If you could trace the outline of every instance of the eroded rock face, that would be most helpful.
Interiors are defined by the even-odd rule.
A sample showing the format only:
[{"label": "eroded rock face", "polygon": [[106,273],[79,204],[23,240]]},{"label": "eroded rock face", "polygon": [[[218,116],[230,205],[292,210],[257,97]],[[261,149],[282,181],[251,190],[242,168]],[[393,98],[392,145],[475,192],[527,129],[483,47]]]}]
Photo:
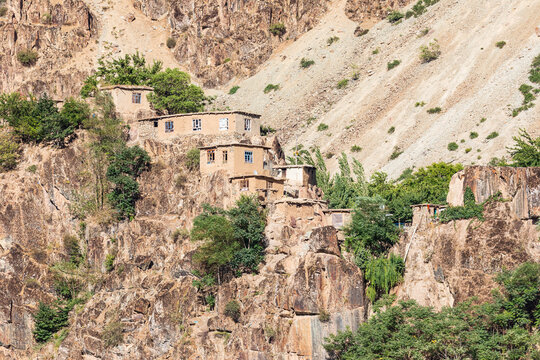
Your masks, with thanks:
[{"label": "eroded rock face", "polygon": [[483,202],[499,192],[504,199],[510,200],[512,211],[521,219],[540,218],[540,168],[536,167],[526,168],[499,167],[479,166],[471,166],[455,174],[452,178],[447,199],[448,203],[453,206],[462,206],[464,193],[467,187],[471,188],[475,196],[476,202]]},{"label": "eroded rock face", "polygon": [[[46,92],[50,97],[60,99],[78,93],[83,79],[88,75],[89,69],[70,63],[73,56],[87,46],[96,37],[98,25],[96,19],[84,2],[79,0],[50,1],[52,0],[24,1],[7,0],[5,4],[8,10],[6,15],[0,19],[0,87],[0,92],[17,91],[39,95]],[[20,51],[30,49],[37,52],[39,56],[37,63],[30,67],[22,65],[17,59],[17,55]]]},{"label": "eroded rock face", "polygon": [[[194,75],[203,80],[203,86],[210,87],[223,84],[236,76],[244,77],[252,75],[259,65],[269,58],[273,50],[286,39],[293,39],[312,28],[326,11],[330,0],[301,0],[292,2],[280,0],[274,2],[233,0],[206,1],[194,0],[136,0],[134,4],[153,20],[167,16],[178,45],[175,49],[175,58]],[[276,23],[284,23],[287,32],[281,37],[270,34],[269,27]]]},{"label": "eroded rock face", "polygon": [[389,9],[394,9],[402,7],[412,2],[411,0],[348,0],[345,9],[347,16],[352,20],[360,22],[371,19],[384,19],[388,14]]}]

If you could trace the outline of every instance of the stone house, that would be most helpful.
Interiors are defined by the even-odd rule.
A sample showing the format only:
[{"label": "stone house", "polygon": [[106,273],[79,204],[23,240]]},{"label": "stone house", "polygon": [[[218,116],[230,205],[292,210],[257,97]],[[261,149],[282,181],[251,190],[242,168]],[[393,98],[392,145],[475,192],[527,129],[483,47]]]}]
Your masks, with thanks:
[{"label": "stone house", "polygon": [[137,124],[139,136],[161,140],[171,139],[179,136],[199,134],[204,135],[234,135],[238,134],[248,136],[260,136],[260,115],[239,111],[220,111],[218,112],[209,112],[191,113],[149,117],[144,119],[140,119]]},{"label": "stone house", "polygon": [[110,86],[102,87],[99,89],[110,94],[115,105],[117,114],[124,119],[125,122],[129,123],[133,122],[137,119],[153,116],[155,114],[147,98],[148,94],[153,93],[153,87],[134,85],[114,85]]},{"label": "stone house", "polygon": [[200,147],[200,171],[203,175],[212,173],[219,170],[224,170],[231,176],[254,175],[262,175],[271,176],[272,158],[270,151],[270,147],[263,145],[246,144],[235,142],[230,143]]},{"label": "stone house", "polygon": [[411,205],[413,213],[413,218],[412,225],[414,226],[420,224],[423,218],[426,220],[431,219],[435,216],[437,216],[440,212],[445,210],[448,207],[444,205],[432,204],[428,204],[427,203],[423,204]]},{"label": "stone house", "polygon": [[286,184],[291,186],[302,187],[315,186],[317,185],[316,176],[316,169],[314,166],[301,164],[303,165],[289,165],[273,166],[273,172],[277,177],[286,179]]},{"label": "stone house", "polygon": [[284,185],[285,179],[281,179],[266,175],[251,175],[230,176],[229,180],[233,186],[232,195],[236,197],[245,194],[256,194],[260,201],[270,201],[277,200],[283,197],[284,191]]}]

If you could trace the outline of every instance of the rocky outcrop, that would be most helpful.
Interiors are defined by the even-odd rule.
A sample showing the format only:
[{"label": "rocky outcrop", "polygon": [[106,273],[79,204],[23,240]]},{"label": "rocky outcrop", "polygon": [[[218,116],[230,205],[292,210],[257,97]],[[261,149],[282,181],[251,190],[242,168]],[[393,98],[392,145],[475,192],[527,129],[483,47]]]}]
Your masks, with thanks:
[{"label": "rocky outcrop", "polygon": [[407,5],[413,1],[409,0],[378,0],[374,1],[370,0],[348,0],[345,9],[347,16],[352,20],[360,22],[367,20],[377,20],[386,18],[390,9],[396,9]]},{"label": "rocky outcrop", "polygon": [[[246,77],[253,74],[259,65],[269,58],[275,48],[287,39],[294,39],[314,26],[325,12],[330,2],[329,0],[301,0],[292,2],[281,0],[271,2],[230,0],[209,1],[189,0],[175,0],[171,1],[155,0],[135,0],[134,5],[152,19],[167,17],[171,26],[173,37],[177,38],[177,45],[174,50],[176,59],[194,75],[201,79],[205,87],[212,87],[223,84],[237,76]],[[270,26],[277,23],[283,23],[287,31],[281,36],[272,35],[269,30]]]},{"label": "rocky outcrop", "polygon": [[450,205],[457,206],[463,205],[463,198],[464,192],[467,187],[471,188],[475,196],[476,202],[483,202],[495,194],[500,193],[504,199],[510,200],[511,204],[511,208],[518,218],[523,219],[540,218],[540,168],[524,168],[502,167],[476,166],[471,166],[455,174],[452,178],[448,195],[447,200]]},{"label": "rocky outcrop", "polygon": [[[18,91],[40,95],[46,91],[50,97],[59,99],[75,94],[79,91],[82,81],[87,75],[89,70],[71,63],[75,55],[87,46],[96,35],[98,26],[96,19],[82,0],[50,1],[52,0],[24,1],[6,0],[5,5],[8,9],[6,15],[0,18],[0,86],[0,92]],[[17,59],[17,55],[20,51],[29,49],[37,52],[39,58],[34,66],[24,66]]]}]

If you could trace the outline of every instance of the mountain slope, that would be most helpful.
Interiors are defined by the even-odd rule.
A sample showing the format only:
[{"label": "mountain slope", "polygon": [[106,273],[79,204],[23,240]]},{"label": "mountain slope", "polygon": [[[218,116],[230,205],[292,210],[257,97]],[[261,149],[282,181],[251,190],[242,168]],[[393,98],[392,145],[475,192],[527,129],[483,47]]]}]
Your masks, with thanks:
[{"label": "mountain slope", "polygon": [[[362,146],[363,151],[352,155],[361,160],[369,172],[383,170],[395,177],[408,167],[425,165],[439,160],[468,163],[486,163],[491,157],[506,155],[505,147],[522,127],[537,135],[540,130],[540,108],[534,107],[512,119],[509,108],[520,107],[523,98],[517,88],[526,82],[532,59],[540,53],[540,41],[535,32],[535,26],[540,23],[540,1],[481,1],[473,3],[463,0],[442,0],[418,18],[410,18],[397,25],[382,21],[372,27],[366,36],[357,37],[353,33],[358,25],[345,16],[346,1],[338,1],[316,27],[272,57],[254,77],[236,83],[240,88],[235,95],[222,95],[217,102],[222,105],[262,113],[267,124],[280,129],[288,150],[296,144],[320,146],[324,153],[349,152],[352,145]],[[419,47],[438,39],[442,54],[438,59],[426,64],[421,63]],[[336,89],[339,80],[352,78],[353,72],[358,74],[359,80],[351,80],[345,89]],[[315,64],[305,70],[299,66],[302,57],[314,60]],[[281,85],[278,91],[264,94],[263,90],[268,83]],[[387,62],[400,59],[401,65],[387,71]],[[451,141],[459,144],[458,151],[450,152],[446,147]],[[441,114],[428,114],[426,109],[442,107]],[[499,132],[498,138],[488,141],[485,137],[493,131]],[[397,149],[404,152],[396,159],[390,162],[390,156]],[[316,131],[321,122],[330,126],[327,131]],[[333,36],[341,38],[329,46],[326,40]],[[494,45],[499,41],[507,41],[501,50]],[[479,138],[469,139],[469,132],[478,132]],[[338,167],[335,158],[331,160],[332,169]],[[414,107],[416,102],[426,102],[425,106]],[[387,134],[392,125],[396,132]],[[422,35],[423,29],[430,29],[426,35]]]}]

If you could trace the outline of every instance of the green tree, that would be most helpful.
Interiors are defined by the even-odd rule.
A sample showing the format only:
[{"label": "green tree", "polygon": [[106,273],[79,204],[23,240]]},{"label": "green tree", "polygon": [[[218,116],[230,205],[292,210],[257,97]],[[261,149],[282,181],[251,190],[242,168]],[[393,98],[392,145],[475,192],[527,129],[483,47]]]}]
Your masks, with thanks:
[{"label": "green tree", "polygon": [[511,156],[513,161],[512,166],[525,167],[529,167],[540,166],[540,137],[534,139],[529,135],[525,129],[520,129],[519,136],[513,138],[515,142],[514,146],[507,148]]},{"label": "green tree", "polygon": [[[137,52],[134,54],[126,54],[124,58],[118,58],[111,61],[99,60],[99,65],[95,75],[90,76],[98,80],[98,82],[109,85],[149,85],[154,75],[155,75],[162,70],[162,63],[159,61],[155,61],[151,66],[147,66],[145,57]],[[84,85],[89,85],[90,89],[95,80],[87,80]]]},{"label": "green tree", "polygon": [[154,92],[148,95],[148,99],[152,104],[155,110],[161,113],[166,112],[170,114],[198,112],[204,110],[204,105],[208,99],[201,88],[195,85],[191,84],[190,75],[177,69],[167,69],[163,72],[160,72],[153,76],[150,84],[154,87]]},{"label": "green tree", "polygon": [[52,335],[63,327],[67,326],[68,322],[68,314],[72,307],[73,306],[64,306],[59,302],[49,305],[40,302],[38,310],[34,316],[35,324],[34,332],[33,332],[35,340],[40,343],[46,342]]},{"label": "green tree", "polygon": [[0,172],[4,171],[8,171],[13,169],[17,166],[20,156],[21,151],[20,146],[15,137],[7,131],[0,128]]}]

